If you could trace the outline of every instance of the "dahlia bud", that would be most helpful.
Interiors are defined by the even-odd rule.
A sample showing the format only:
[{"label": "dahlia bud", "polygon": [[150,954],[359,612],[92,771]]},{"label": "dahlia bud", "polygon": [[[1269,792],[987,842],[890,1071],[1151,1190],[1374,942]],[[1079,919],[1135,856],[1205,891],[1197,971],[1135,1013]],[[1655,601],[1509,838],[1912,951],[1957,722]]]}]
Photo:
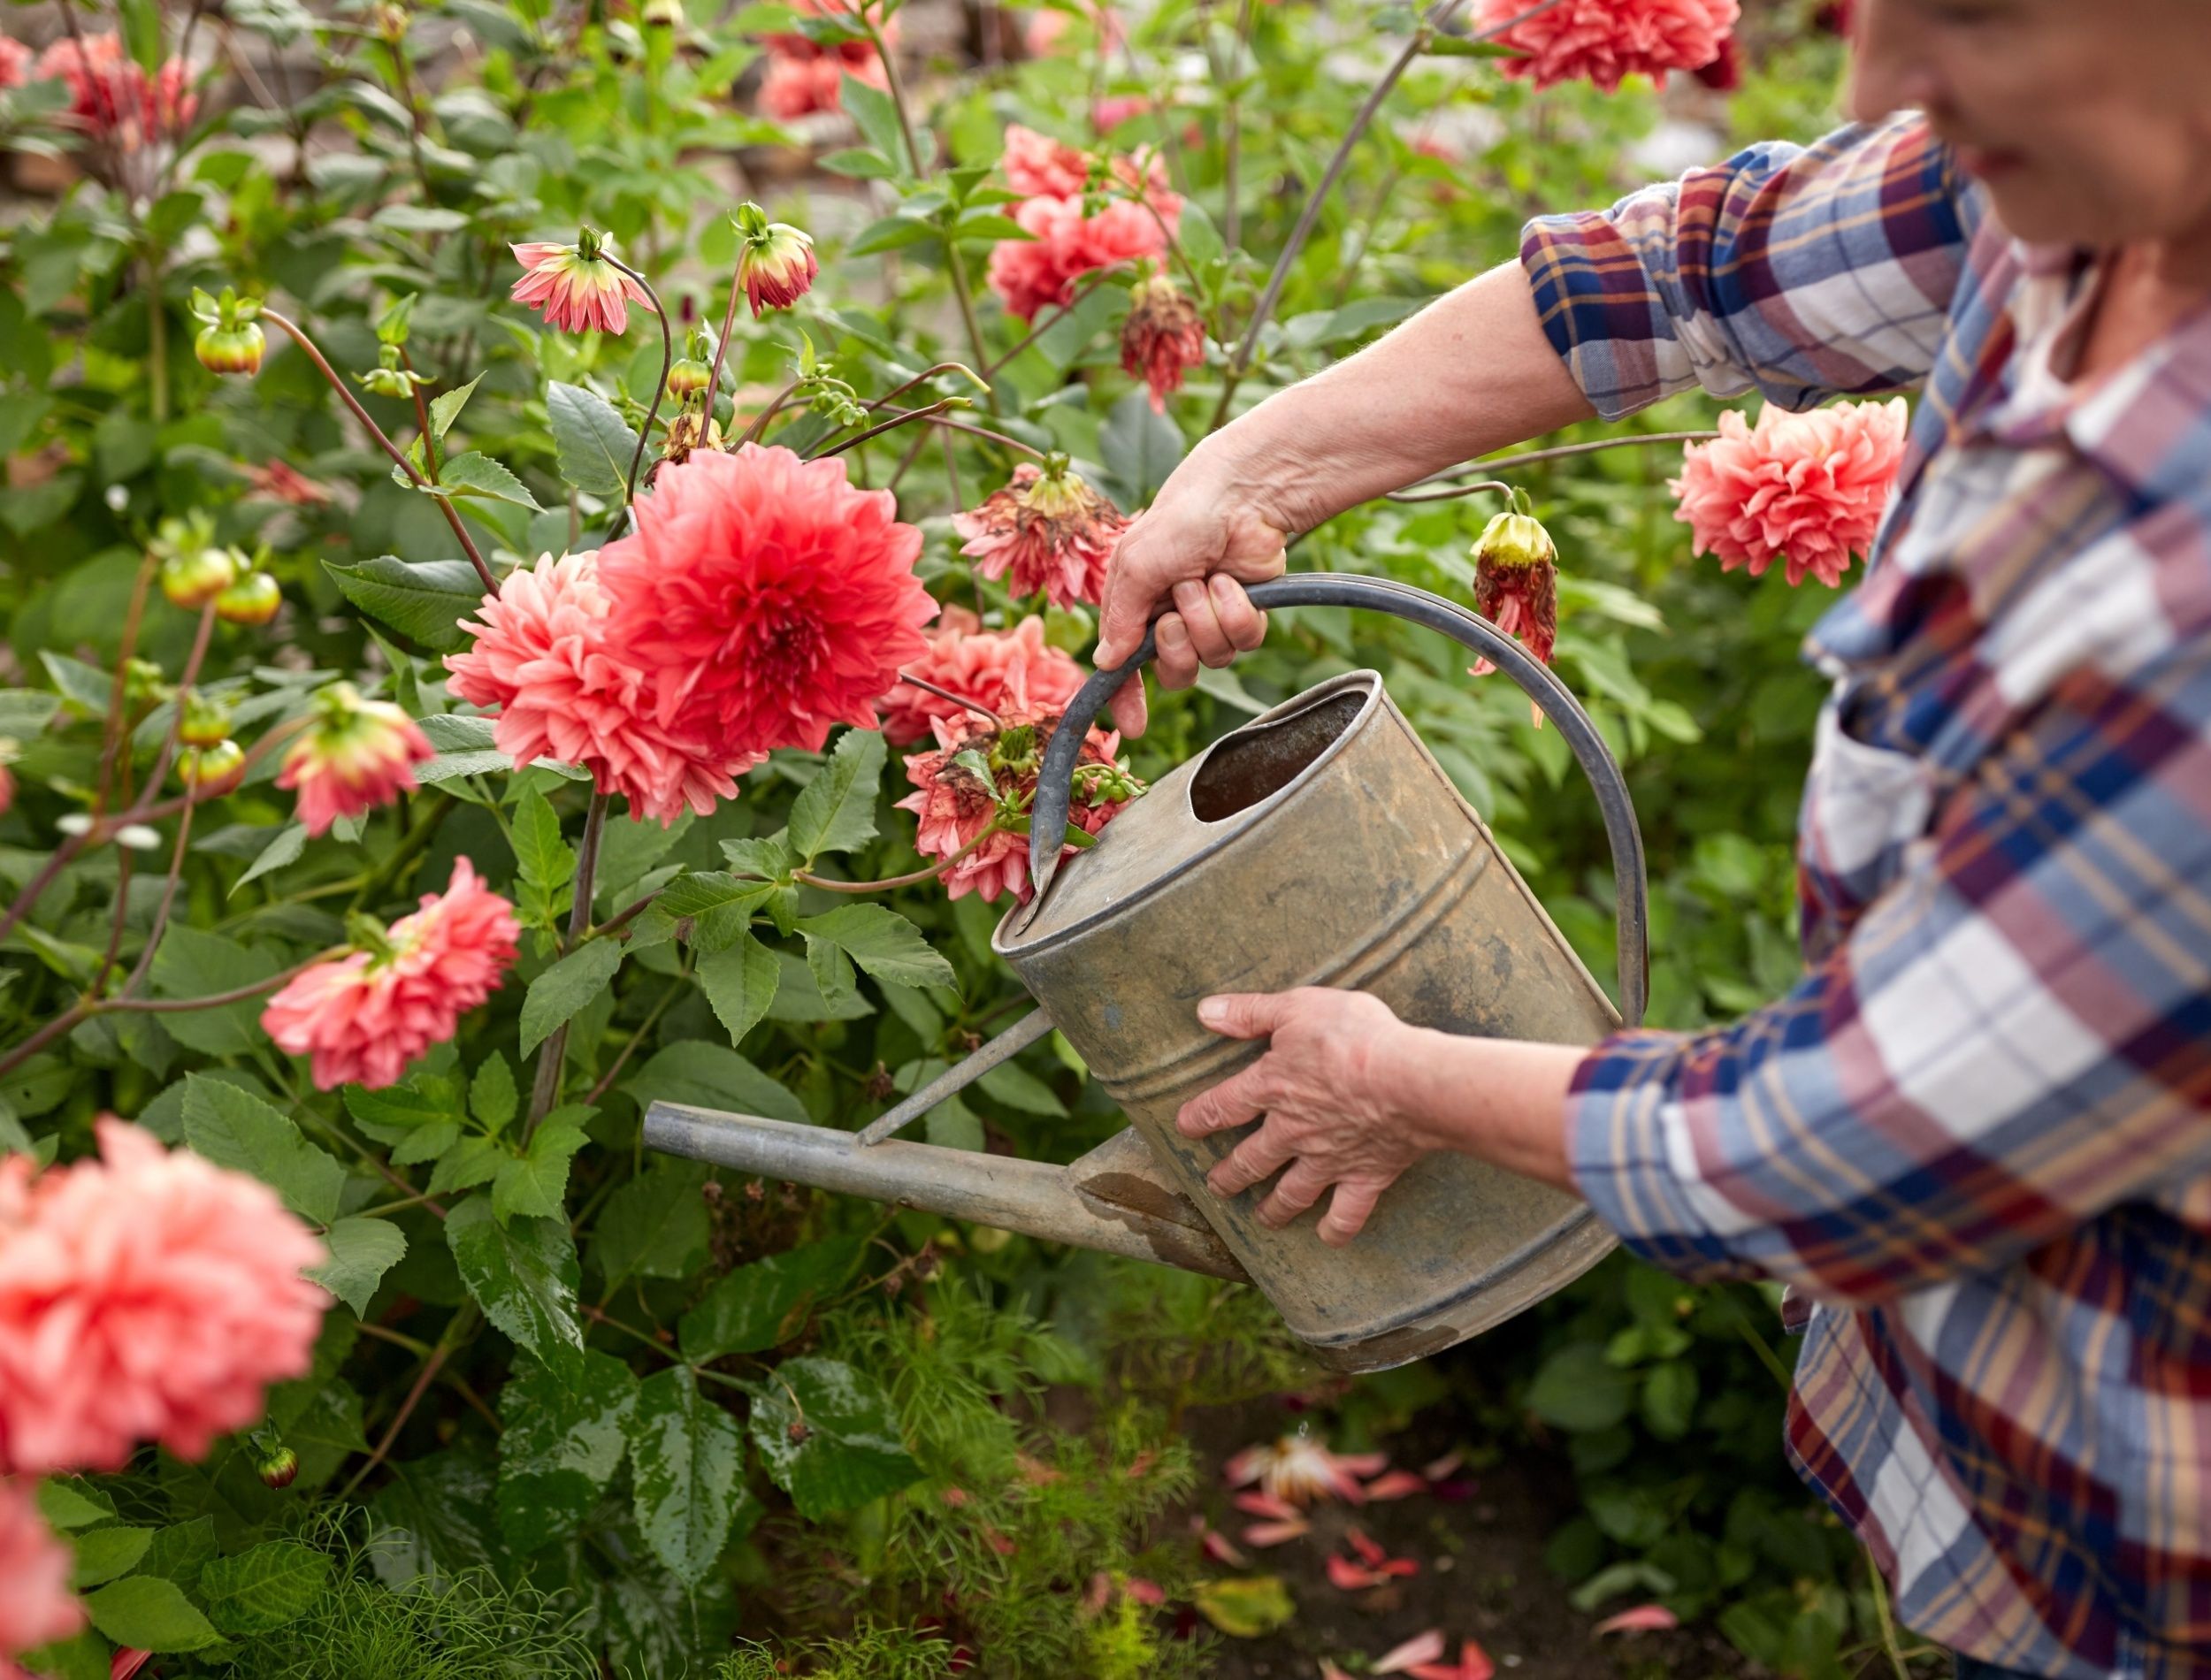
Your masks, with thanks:
[{"label": "dahlia bud", "polygon": [[187,691],[181,699],[178,737],[187,746],[197,748],[217,747],[229,737],[232,719],[227,706],[195,691]]},{"label": "dahlia bud", "polygon": [[240,569],[234,551],[212,546],[170,554],[162,562],[159,577],[163,594],[172,605],[196,611],[218,598],[237,580]]},{"label": "dahlia bud", "polygon": [[177,773],[180,783],[203,797],[214,797],[233,790],[242,777],[245,760],[243,749],[233,740],[226,738],[212,745],[187,747],[177,758]]},{"label": "dahlia bud", "polygon": [[216,598],[216,615],[227,622],[252,626],[265,625],[273,619],[282,604],[281,591],[273,576],[259,569],[247,571]]},{"label": "dahlia bud", "polygon": [[1186,370],[1202,365],[1205,355],[1205,331],[1196,307],[1164,271],[1139,280],[1131,290],[1131,308],[1122,332],[1121,364],[1124,372],[1145,378],[1154,413],[1164,413],[1166,398],[1181,387]]},{"label": "dahlia bud", "polygon": [[280,1490],[289,1486],[297,1477],[298,1461],[295,1452],[288,1447],[279,1447],[257,1462],[256,1471],[264,1484],[273,1490]]},{"label": "dahlia bud", "polygon": [[747,202],[731,219],[741,241],[735,278],[746,294],[756,320],[766,308],[790,308],[809,290],[819,271],[810,235],[790,225],[769,222],[760,205]]},{"label": "dahlia bud", "polygon": [[193,316],[203,325],[194,343],[200,364],[213,373],[253,375],[260,370],[265,348],[265,334],[256,320],[261,308],[258,300],[239,298],[233,289],[226,286],[218,298],[195,287],[189,302]]},{"label": "dahlia bud", "polygon": [[416,389],[427,381],[401,365],[401,352],[396,345],[386,344],[379,352],[379,367],[356,376],[357,382],[371,394],[402,401],[410,401]]},{"label": "dahlia bud", "polygon": [[667,393],[680,402],[707,389],[712,377],[710,366],[707,362],[686,355],[675,361],[670,367],[666,382]]}]

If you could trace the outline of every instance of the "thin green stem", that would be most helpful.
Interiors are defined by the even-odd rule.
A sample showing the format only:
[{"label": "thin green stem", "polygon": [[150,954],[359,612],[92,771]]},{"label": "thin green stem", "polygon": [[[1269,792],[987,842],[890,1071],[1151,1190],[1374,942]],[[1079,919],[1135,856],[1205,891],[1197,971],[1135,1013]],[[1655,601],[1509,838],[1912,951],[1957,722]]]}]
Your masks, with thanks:
[{"label": "thin green stem", "polygon": [[[636,500],[638,482],[647,443],[665,397],[668,378],[673,362],[672,329],[658,294],[642,273],[608,254],[601,253],[612,266],[638,283],[648,295],[661,327],[663,342],[663,362],[645,424],[641,430],[627,477],[624,508],[625,516]],[[620,533],[621,524],[617,521],[616,534]]]},{"label": "thin green stem", "polygon": [[[585,828],[579,842],[569,925],[560,949],[564,955],[580,944],[589,927],[596,871],[611,795],[595,790],[590,799]],[[525,1141],[557,1102],[564,1067],[569,1024],[564,1022],[546,1039],[539,1052],[524,1134]]]},{"label": "thin green stem", "polygon": [[953,408],[968,406],[968,398],[950,396],[919,409],[903,411],[833,446],[818,451],[807,458],[817,459],[841,454],[875,438],[911,422],[929,422]]}]

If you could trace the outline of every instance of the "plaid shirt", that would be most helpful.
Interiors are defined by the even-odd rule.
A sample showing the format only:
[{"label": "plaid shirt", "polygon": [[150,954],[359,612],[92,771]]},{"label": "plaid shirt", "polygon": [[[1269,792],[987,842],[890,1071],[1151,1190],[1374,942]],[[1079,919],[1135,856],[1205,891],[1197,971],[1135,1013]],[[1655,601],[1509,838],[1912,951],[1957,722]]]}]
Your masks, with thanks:
[{"label": "plaid shirt", "polygon": [[1778,1279],[1817,1302],[1795,1373],[1787,1445],[1804,1476],[1868,1541],[1909,1627],[1986,1661],[2049,1676],[2211,1676],[2211,309],[2084,393],[2051,377],[2051,357],[2090,278],[2085,261],[2012,241],[1917,117],[1843,131],[1809,149],[1768,144],[1599,212],[1533,223],[1523,250],[1546,330],[1592,401],[1611,417],[1695,386],[1794,407],[1924,382],[1899,485],[1863,581],[1815,629],[1808,653],[1833,681],[1805,794],[1799,842],[1806,973],[1790,995],[1719,1031],[1619,1034],[1581,1064],[1571,1101],[1571,1153],[1581,1190],[1641,1256],[1691,1276]]}]

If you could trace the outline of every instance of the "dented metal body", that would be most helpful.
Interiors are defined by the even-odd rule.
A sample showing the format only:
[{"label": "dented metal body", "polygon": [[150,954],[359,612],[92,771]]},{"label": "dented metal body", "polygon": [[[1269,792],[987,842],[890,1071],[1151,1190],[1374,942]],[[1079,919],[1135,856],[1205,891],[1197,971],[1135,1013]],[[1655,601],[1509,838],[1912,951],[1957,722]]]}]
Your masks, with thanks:
[{"label": "dented metal body", "polygon": [[[1220,1039],[1197,1024],[1195,1005],[1208,994],[1322,985],[1370,991],[1407,1021],[1457,1034],[1589,1044],[1621,1024],[1613,1007],[1370,670],[1334,677],[1221,738],[1122,812],[1091,848],[1059,864],[1057,846],[1039,840],[1031,865],[1043,890],[1000,924],[993,945],[1130,1118],[1131,1129],[1066,1168],[878,1140],[964,1081],[951,1078],[857,1135],[655,1103],[645,1122],[651,1147],[1256,1284],[1322,1362],[1345,1370],[1375,1370],[1427,1355],[1478,1333],[1572,1279],[1610,1249],[1611,1237],[1576,1199],[1465,1156],[1425,1157],[1386,1192],[1364,1233],[1343,1249],[1320,1244],[1310,1216],[1283,1230],[1260,1227],[1253,1216],[1266,1187],[1224,1200],[1205,1190],[1205,1175],[1238,1138],[1184,1139],[1174,1123],[1182,1103],[1251,1062],[1265,1046]],[[1259,606],[1318,601],[1374,607],[1426,623],[1491,657],[1554,717],[1600,793],[1619,877],[1623,1005],[1638,1019],[1644,993],[1641,848],[1616,767],[1572,697],[1515,644],[1464,609],[1402,585],[1321,575],[1256,586]],[[1101,673],[1075,699],[1047,756],[1034,821],[1038,836],[1060,835],[1075,746],[1117,678]],[[1001,1041],[971,1058],[976,1073],[1016,1046]],[[1043,1027],[1034,1017],[1006,1036],[1029,1042]]]}]

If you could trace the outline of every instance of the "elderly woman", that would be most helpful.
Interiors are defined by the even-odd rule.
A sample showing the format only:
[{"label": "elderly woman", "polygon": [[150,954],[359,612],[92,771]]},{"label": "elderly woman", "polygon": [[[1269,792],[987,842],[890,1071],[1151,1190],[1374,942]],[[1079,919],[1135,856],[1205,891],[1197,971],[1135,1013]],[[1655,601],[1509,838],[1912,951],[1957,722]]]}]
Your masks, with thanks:
[{"label": "elderly woman", "polygon": [[[1596,213],[1536,220],[1517,262],[1468,284],[1357,357],[1266,401],[1197,449],[1125,539],[1107,587],[1098,662],[1125,660],[1154,609],[1166,687],[1258,644],[1265,626],[1238,585],[1280,571],[1285,535],[1435,470],[1594,415],[1616,417],[1697,385],[1793,407],[1924,383],[1911,448],[1867,575],[1814,631],[1810,656],[1832,680],[1802,813],[1803,978],[1789,995],[1721,1031],[1623,1034],[1593,1050],[1451,1037],[1405,1026],[1373,997],[1325,989],[1207,999],[1200,1017],[1221,1034],[1270,1041],[1262,1058],[1183,1109],[1186,1134],[1243,1133],[1212,1176],[1219,1195],[1260,1194],[1262,1220],[1290,1222],[1327,1197],[1320,1234],[1350,1241],[1385,1188],[1422,1150],[1461,1149],[1584,1195],[1639,1255],[1690,1276],[1776,1278],[1814,1303],[1794,1378],[1786,1445],[1802,1472],[1870,1544],[1905,1624],[1959,1651],[1962,1675],[2211,1676],[2211,3],[2191,0],[1860,0],[1853,103],[1865,122],[1806,149],[1768,144]],[[1142,727],[1140,684],[1115,701],[1123,728]]]}]

